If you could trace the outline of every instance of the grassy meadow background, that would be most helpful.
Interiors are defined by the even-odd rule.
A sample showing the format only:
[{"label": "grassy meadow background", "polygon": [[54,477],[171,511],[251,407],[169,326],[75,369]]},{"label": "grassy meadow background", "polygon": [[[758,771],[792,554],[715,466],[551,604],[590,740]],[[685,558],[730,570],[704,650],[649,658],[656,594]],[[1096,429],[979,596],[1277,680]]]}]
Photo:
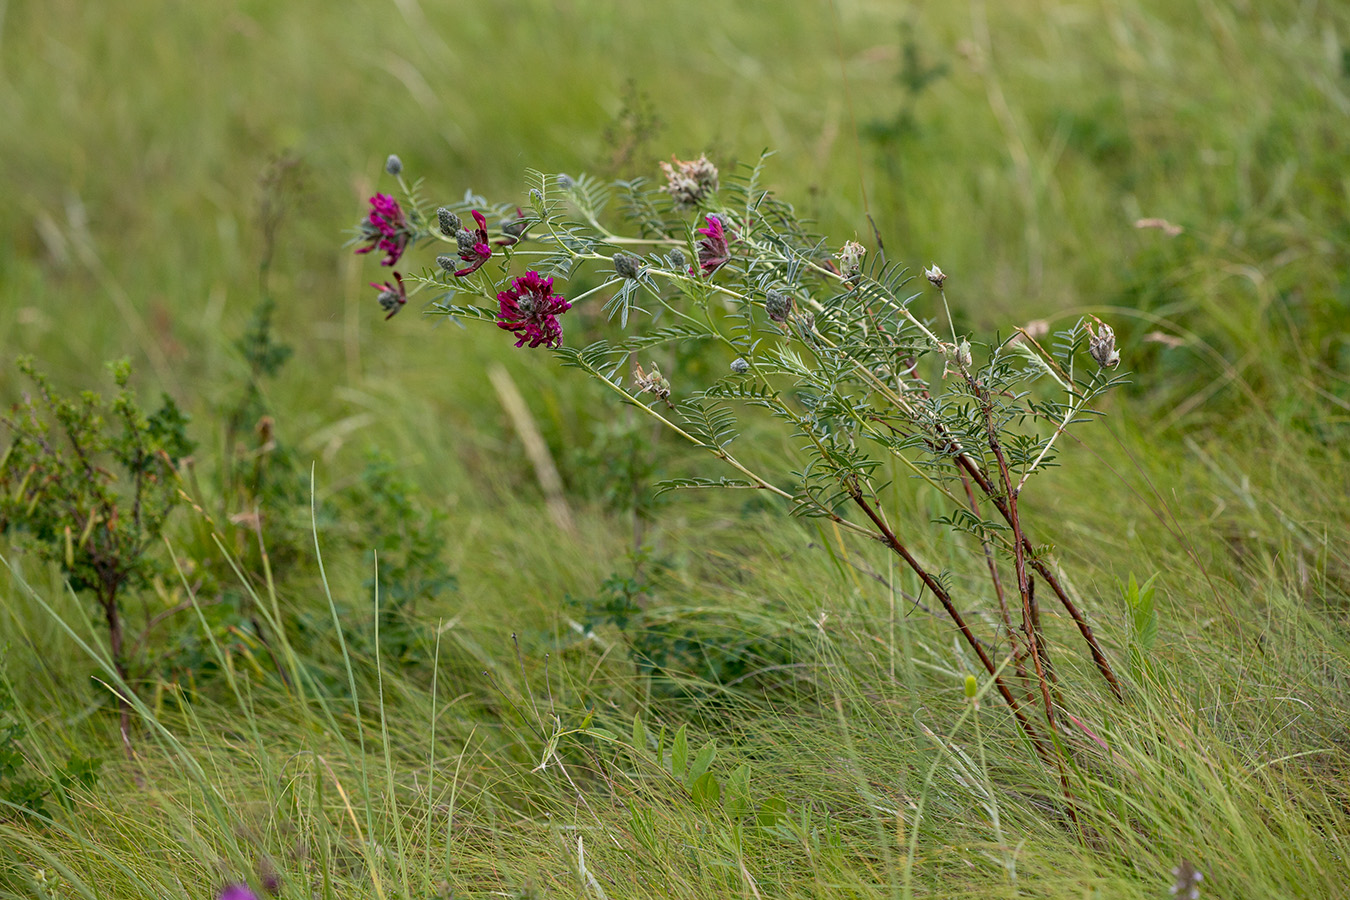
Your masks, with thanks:
[{"label": "grassy meadow background", "polygon": [[[183,572],[127,599],[138,624],[169,610],[138,649],[136,759],[123,756],[93,607],[64,589],[59,573],[5,543],[0,632],[17,778],[51,778],[73,751],[102,760],[98,779],[36,817],[0,804],[0,897],[211,898],[231,880],[297,897],[1164,897],[1182,859],[1204,871],[1203,897],[1339,897],[1350,889],[1350,30],[1350,6],[1318,2],[902,3],[338,2],[195,4],[0,1],[0,396],[8,405],[25,387],[12,362],[30,353],[64,390],[113,389],[103,361],[129,356],[146,403],[167,391],[189,415],[197,449],[168,538]],[[1155,576],[1160,626],[1148,676],[1115,704],[1087,659],[1061,654],[1067,704],[1111,750],[1086,754],[1072,776],[1085,827],[1072,829],[1055,806],[1059,784],[1018,741],[1001,705],[964,703],[966,660],[946,622],[904,611],[911,584],[880,551],[737,496],[651,495],[651,483],[678,473],[723,474],[645,427],[545,354],[516,350],[497,329],[426,321],[412,308],[384,323],[367,283],[385,274],[343,245],[394,152],[433,198],[518,198],[524,169],[655,178],[657,160],[706,152],[726,171],[770,148],[771,186],[832,239],[873,242],[870,213],[893,261],[943,267],[958,324],[984,334],[1044,318],[1057,328],[1092,313],[1115,325],[1132,380],[1025,499],[1120,670],[1130,670],[1122,581]],[[936,495],[899,477],[893,499],[919,550],[970,590],[983,590],[979,550],[922,523],[944,513]],[[489,377],[503,366],[561,473],[572,528],[556,527],[521,435]],[[712,739],[722,799],[713,804],[632,744],[634,718],[668,749],[683,726],[691,758]],[[251,374],[240,344],[266,295],[276,301],[270,336],[295,352],[244,406]],[[427,590],[396,622],[375,615],[372,549]],[[260,542],[233,475],[268,457]],[[768,431],[743,436],[751,454],[783,454],[787,439]],[[1133,227],[1139,217],[1162,217],[1186,229],[1176,237]],[[267,415],[277,447],[261,452],[254,428]],[[567,328],[598,328],[594,310]]]}]

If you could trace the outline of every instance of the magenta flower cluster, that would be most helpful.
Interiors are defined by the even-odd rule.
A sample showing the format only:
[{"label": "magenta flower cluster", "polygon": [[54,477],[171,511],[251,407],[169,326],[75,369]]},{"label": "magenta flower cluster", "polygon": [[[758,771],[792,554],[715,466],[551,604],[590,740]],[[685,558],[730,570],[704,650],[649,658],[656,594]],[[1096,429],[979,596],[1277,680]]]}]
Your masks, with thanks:
[{"label": "magenta flower cluster", "polygon": [[355,251],[359,254],[365,254],[378,249],[386,254],[381,264],[385,266],[393,266],[406,250],[412,235],[412,231],[398,203],[391,195],[378,193],[369,199],[372,209],[361,225],[361,239],[367,241],[367,245]]},{"label": "magenta flower cluster", "polygon": [[543,345],[553,349],[562,344],[562,329],[557,317],[571,308],[571,303],[553,292],[553,278],[545,277],[534,271],[529,271],[525,275],[515,278],[509,290],[498,293],[499,310],[497,325],[518,335],[517,348],[527,344],[532,348]]}]

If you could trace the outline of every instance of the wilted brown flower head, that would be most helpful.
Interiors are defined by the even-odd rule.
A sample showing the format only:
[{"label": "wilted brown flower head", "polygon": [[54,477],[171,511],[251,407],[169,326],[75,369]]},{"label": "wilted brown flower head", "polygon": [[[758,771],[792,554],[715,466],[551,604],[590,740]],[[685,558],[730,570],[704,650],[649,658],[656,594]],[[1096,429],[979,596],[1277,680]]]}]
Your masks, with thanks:
[{"label": "wilted brown flower head", "polygon": [[661,162],[660,166],[666,177],[668,182],[664,190],[670,194],[677,208],[692,208],[715,193],[719,186],[719,177],[717,167],[702,154],[697,160],[682,161],[672,155],[672,163]]},{"label": "wilted brown flower head", "polygon": [[847,280],[854,280],[861,272],[862,261],[866,253],[866,248],[858,242],[848,240],[836,255],[839,264],[840,274]]},{"label": "wilted brown flower head", "polygon": [[1099,323],[1099,330],[1094,330],[1090,323],[1087,327],[1089,334],[1089,353],[1101,368],[1113,368],[1120,363],[1120,357],[1115,345],[1115,336],[1112,328],[1104,323]]},{"label": "wilted brown flower head", "polygon": [[650,393],[660,399],[668,402],[671,388],[670,383],[660,372],[657,366],[653,361],[651,373],[645,372],[640,363],[635,364],[635,385],[640,391]]}]

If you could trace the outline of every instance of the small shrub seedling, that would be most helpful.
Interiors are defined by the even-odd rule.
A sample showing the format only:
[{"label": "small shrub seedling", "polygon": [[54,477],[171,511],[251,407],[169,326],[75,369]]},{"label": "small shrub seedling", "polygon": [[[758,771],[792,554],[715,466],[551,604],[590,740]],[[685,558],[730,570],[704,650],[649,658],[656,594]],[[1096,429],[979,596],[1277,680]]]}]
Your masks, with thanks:
[{"label": "small shrub seedling", "polygon": [[[90,390],[71,398],[59,394],[30,358],[18,363],[35,388],[0,418],[0,424],[13,438],[0,462],[0,532],[29,545],[40,558],[59,565],[74,591],[92,598],[107,627],[110,659],[122,683],[118,691],[129,689],[132,675],[124,603],[125,594],[146,588],[161,566],[154,549],[170,514],[182,502],[177,466],[194,448],[185,431],[187,419],[167,394],[159,410],[147,417],[128,385],[131,369],[125,360],[110,365],[118,393],[110,404]],[[119,694],[122,740],[130,756],[130,704]]]}]

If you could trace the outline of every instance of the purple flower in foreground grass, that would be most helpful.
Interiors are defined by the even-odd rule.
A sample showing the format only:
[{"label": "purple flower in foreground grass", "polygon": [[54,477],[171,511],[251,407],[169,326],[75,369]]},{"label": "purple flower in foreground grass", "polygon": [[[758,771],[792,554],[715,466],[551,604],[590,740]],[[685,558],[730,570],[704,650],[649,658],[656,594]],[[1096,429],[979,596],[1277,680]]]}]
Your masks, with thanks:
[{"label": "purple flower in foreground grass", "polygon": [[241,884],[232,884],[226,886],[218,896],[218,900],[258,900],[257,895],[245,885]]},{"label": "purple flower in foreground grass", "polygon": [[407,294],[401,275],[396,271],[392,273],[397,285],[392,285],[388,282],[380,283],[371,282],[370,286],[380,291],[377,299],[382,310],[387,311],[386,320],[392,318],[407,302]]},{"label": "purple flower in foreground grass", "polygon": [[478,210],[472,210],[471,214],[477,226],[476,230],[460,229],[456,235],[459,257],[470,265],[453,273],[457,277],[464,277],[478,270],[493,255],[489,242],[486,219]]},{"label": "purple flower in foreground grass", "polygon": [[414,234],[398,203],[391,195],[377,193],[369,199],[372,209],[360,227],[361,233],[360,240],[368,242],[366,246],[356,249],[356,253],[365,254],[377,249],[386,253],[381,265],[393,266],[402,255]]},{"label": "purple flower in foreground grass", "polygon": [[528,342],[532,348],[544,345],[550,348],[560,347],[562,340],[562,329],[557,317],[571,308],[571,304],[563,297],[553,293],[553,279],[544,277],[533,270],[514,279],[511,289],[498,293],[499,309],[497,327],[518,334],[517,347],[523,346]]},{"label": "purple flower in foreground grass", "polygon": [[730,260],[730,254],[726,232],[720,218],[712,213],[705,216],[707,223],[705,227],[697,229],[697,233],[704,236],[698,241],[698,259],[701,270],[709,276],[721,266]]}]

